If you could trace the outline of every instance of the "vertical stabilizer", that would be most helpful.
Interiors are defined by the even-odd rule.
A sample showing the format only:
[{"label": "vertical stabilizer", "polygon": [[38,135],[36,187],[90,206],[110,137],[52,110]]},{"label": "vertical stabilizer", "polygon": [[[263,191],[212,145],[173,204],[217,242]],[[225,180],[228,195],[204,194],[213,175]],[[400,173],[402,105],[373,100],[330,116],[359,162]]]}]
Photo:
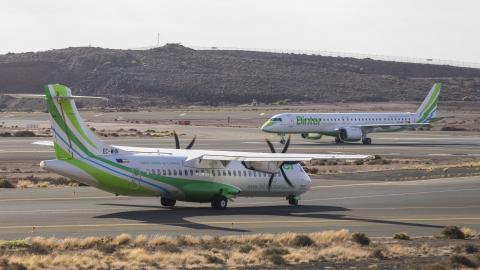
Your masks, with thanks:
[{"label": "vertical stabilizer", "polygon": [[72,96],[71,91],[68,87],[58,84],[54,84],[45,86],[45,92],[48,105],[48,109],[51,116],[51,122],[54,141],[54,148],[57,159],[67,159],[76,157],[80,157],[117,154],[122,151],[106,144],[98,140],[82,120],[79,114],[74,101],[76,97]]},{"label": "vertical stabilizer", "polygon": [[419,123],[427,123],[429,122],[437,116],[437,106],[439,95],[441,88],[441,83],[435,83],[424,100],[423,102],[418,109],[416,113],[416,122]]}]

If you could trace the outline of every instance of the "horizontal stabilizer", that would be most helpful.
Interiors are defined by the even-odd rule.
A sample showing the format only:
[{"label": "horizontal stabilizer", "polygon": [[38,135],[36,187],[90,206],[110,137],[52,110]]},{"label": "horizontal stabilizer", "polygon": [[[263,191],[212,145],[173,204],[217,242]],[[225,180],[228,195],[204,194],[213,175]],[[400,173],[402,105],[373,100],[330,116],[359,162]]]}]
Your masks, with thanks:
[{"label": "horizontal stabilizer", "polygon": [[[24,99],[46,99],[46,95],[40,94],[4,94],[15,98]],[[102,100],[106,101],[109,99],[104,97],[88,96],[57,96],[54,98],[61,99],[73,99],[98,100]]]}]

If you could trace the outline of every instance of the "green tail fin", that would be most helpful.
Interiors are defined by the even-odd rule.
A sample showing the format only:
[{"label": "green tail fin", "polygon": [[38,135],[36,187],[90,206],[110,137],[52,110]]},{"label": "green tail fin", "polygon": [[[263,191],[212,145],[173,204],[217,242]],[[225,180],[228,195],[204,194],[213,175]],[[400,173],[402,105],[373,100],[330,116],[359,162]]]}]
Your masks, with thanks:
[{"label": "green tail fin", "polygon": [[[74,101],[76,97],[71,95],[71,90],[66,86],[58,84],[45,86],[45,93],[49,112],[51,116],[51,123],[54,140],[54,148],[57,159],[64,159],[73,158],[76,156],[92,156],[117,154],[121,151],[98,140],[82,120],[79,114]],[[77,97],[80,98],[87,98],[85,97]]]},{"label": "green tail fin", "polygon": [[435,83],[422,103],[418,109],[416,113],[416,122],[419,123],[426,123],[436,118],[437,114],[438,104],[437,106],[439,96],[441,89],[441,83]]}]

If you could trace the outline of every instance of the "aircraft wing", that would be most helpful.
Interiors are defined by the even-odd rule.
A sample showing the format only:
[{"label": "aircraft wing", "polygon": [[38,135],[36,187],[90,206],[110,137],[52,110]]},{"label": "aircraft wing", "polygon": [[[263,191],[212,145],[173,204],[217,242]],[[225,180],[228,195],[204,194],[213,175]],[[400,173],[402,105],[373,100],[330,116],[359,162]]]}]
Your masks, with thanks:
[{"label": "aircraft wing", "polygon": [[[160,148],[137,147],[113,145],[113,147],[133,153],[154,153],[166,155],[183,155],[187,157],[187,161],[196,160],[225,161],[235,161],[233,160],[249,162],[293,162],[317,160],[338,159],[346,160],[367,159],[374,157],[367,155],[345,154],[300,154],[278,153],[239,152],[229,151],[199,150],[174,149]],[[53,141],[37,141],[32,144],[49,146],[53,146]]]},{"label": "aircraft wing", "polygon": [[195,158],[206,160],[231,161],[235,160],[237,161],[260,162],[283,162],[288,161],[292,162],[316,160],[339,159],[347,160],[366,159],[372,158],[372,156],[366,155],[357,155],[335,154],[305,154],[271,153],[242,152],[226,152],[218,153],[221,151],[216,151],[216,153],[208,153],[208,150],[206,153]]},{"label": "aircraft wing", "polygon": [[373,130],[379,130],[393,128],[401,128],[405,129],[410,128],[416,128],[421,127],[430,126],[430,123],[397,123],[393,124],[374,124],[360,125],[356,125],[356,127],[360,128],[364,131],[370,132]]}]

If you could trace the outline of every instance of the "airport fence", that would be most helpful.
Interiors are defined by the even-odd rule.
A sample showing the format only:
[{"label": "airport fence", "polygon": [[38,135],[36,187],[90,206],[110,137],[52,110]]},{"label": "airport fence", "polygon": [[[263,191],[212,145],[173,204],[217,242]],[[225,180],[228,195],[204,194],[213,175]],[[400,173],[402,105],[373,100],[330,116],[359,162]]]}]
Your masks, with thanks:
[{"label": "airport fence", "polygon": [[[273,53],[294,54],[314,55],[323,56],[340,57],[360,59],[368,59],[397,62],[422,64],[441,65],[446,65],[471,68],[480,68],[480,63],[464,61],[447,60],[430,58],[420,58],[410,57],[392,56],[376,54],[367,54],[357,53],[341,52],[318,50],[303,50],[281,49],[250,48],[232,47],[208,46],[192,46],[184,45],[187,47],[197,50],[215,50],[238,51],[267,52]],[[139,49],[151,49],[158,46],[146,46],[148,47],[136,48]]]}]

